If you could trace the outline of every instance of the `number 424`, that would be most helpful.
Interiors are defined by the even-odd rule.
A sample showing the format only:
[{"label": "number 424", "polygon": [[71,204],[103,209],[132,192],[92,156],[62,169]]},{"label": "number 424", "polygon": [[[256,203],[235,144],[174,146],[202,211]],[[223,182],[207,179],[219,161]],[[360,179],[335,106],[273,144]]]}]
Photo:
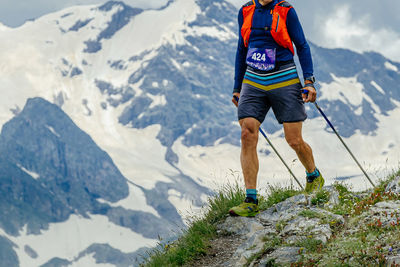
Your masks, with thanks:
[{"label": "number 424", "polygon": [[255,53],[252,55],[252,59],[258,61],[264,61],[265,63],[266,59],[266,55],[261,53]]}]

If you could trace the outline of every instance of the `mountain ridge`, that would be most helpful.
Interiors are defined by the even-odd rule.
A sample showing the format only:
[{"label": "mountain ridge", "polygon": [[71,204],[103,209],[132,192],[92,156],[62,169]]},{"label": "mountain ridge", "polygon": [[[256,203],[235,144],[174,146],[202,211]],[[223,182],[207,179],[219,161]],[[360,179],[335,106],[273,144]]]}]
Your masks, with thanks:
[{"label": "mountain ridge", "polygon": [[[7,133],[6,122],[20,118],[27,99],[40,97],[53,104],[51,109],[29,113],[29,120],[22,120],[14,125],[19,135],[9,135],[0,147],[14,162],[0,156],[9,185],[22,183],[18,195],[30,186],[49,203],[43,207],[59,204],[60,210],[55,209],[55,218],[33,220],[28,228],[29,235],[21,231],[27,219],[16,216],[15,226],[2,226],[6,233],[1,235],[18,245],[18,259],[32,259],[24,249],[25,238],[49,235],[56,224],[67,228],[70,223],[91,223],[112,229],[106,232],[116,233],[120,231],[133,240],[132,251],[105,240],[86,240],[73,255],[53,255],[48,261],[76,263],[74,259],[82,252],[81,262],[91,258],[88,251],[96,250],[127,259],[141,247],[154,245],[159,235],[168,235],[171,229],[184,225],[186,209],[200,207],[215,188],[239,177],[240,129],[237,123],[235,107],[230,103],[233,81],[233,70],[237,36],[236,22],[237,10],[228,2],[175,0],[169,2],[163,8],[152,10],[135,9],[117,2],[110,2],[103,5],[75,7],[47,15],[16,29],[7,30],[0,37],[0,59],[3,74],[0,78],[0,124]],[[364,165],[369,165],[367,171],[371,173],[397,164],[399,147],[398,126],[392,124],[400,115],[400,97],[397,89],[400,81],[399,64],[374,53],[357,53],[344,49],[326,49],[310,43],[314,58],[319,96],[318,102]],[[316,110],[307,104],[308,119],[304,125],[304,134],[314,149],[319,165],[331,182],[345,176],[359,188],[365,185],[356,166],[342,154],[342,149]],[[260,188],[271,182],[290,183],[290,179],[268,146],[260,141]],[[263,126],[274,143],[297,175],[305,172],[292,152],[286,147],[281,126],[277,124],[273,115],[269,114]],[[67,158],[59,156],[69,152],[68,145],[74,144],[75,169],[81,167],[83,156],[79,158],[80,137],[93,145],[93,159],[84,175],[68,168]],[[53,111],[66,113],[65,121],[81,129],[80,135],[66,131],[52,115]],[[115,192],[113,181],[87,184],[92,172],[100,173],[100,177],[106,177],[105,173],[113,173],[118,177]],[[12,206],[12,189],[5,189],[8,203]],[[40,246],[36,248],[28,242],[39,258],[44,256]],[[40,151],[40,147],[50,147],[52,143],[54,150],[49,149],[51,157]],[[80,192],[75,200],[67,200],[71,191]],[[93,43],[92,53],[84,51],[89,40]],[[56,198],[45,190],[51,188],[62,197]],[[21,149],[20,143],[32,148],[31,152]],[[43,143],[33,146],[36,137]],[[101,164],[105,158],[108,162],[105,167]],[[38,181],[44,181],[47,187],[43,187]],[[45,122],[51,118],[54,124]]]}]

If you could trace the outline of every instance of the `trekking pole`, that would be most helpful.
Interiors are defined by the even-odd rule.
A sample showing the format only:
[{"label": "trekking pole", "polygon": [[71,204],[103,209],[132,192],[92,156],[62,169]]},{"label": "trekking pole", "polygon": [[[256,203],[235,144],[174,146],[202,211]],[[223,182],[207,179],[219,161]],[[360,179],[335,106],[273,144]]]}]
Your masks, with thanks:
[{"label": "trekking pole", "polygon": [[[372,181],[366,172],[356,158],[344,141],[338,133],[334,127],[325,114],[316,102],[314,102],[315,107],[317,108],[320,113],[324,118],[328,124],[332,129],[341,142],[354,160],[358,166],[364,174],[373,187],[375,187],[374,183]],[[303,88],[303,93],[307,94],[308,92],[308,90],[304,89]]]},{"label": "trekking pole", "polygon": [[[289,172],[293,177],[298,184],[302,190],[304,190],[303,186],[301,184],[289,167],[284,160],[280,155],[271,142],[261,127],[260,125],[259,129],[260,133],[264,136],[265,139],[274,151],[276,154],[280,159],[285,166]],[[234,96],[235,99],[238,103],[239,99],[237,96]]]}]

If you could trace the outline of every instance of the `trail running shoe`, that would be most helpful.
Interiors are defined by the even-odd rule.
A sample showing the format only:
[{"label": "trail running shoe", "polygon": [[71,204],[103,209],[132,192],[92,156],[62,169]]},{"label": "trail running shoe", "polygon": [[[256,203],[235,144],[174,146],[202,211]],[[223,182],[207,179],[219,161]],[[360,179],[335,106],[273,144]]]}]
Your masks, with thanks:
[{"label": "trail running shoe", "polygon": [[255,201],[255,204],[253,199],[249,197],[247,197],[244,202],[237,206],[233,207],[229,210],[229,214],[232,216],[255,217],[254,216],[259,213],[258,202],[258,200]]},{"label": "trail running shoe", "polygon": [[324,184],[324,179],[321,174],[316,178],[315,178],[313,182],[309,183],[307,180],[306,185],[305,192],[307,193],[311,193],[318,190],[322,189],[322,188]]}]

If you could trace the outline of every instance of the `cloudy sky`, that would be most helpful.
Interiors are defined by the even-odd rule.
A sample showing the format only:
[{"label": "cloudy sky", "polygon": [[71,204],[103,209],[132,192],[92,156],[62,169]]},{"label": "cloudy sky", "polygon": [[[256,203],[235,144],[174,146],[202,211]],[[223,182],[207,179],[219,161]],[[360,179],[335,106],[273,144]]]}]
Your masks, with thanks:
[{"label": "cloudy sky", "polygon": [[[331,48],[336,47],[341,47],[351,49],[359,52],[373,50],[381,53],[393,60],[400,62],[400,0],[395,0],[288,0],[295,7],[303,25],[307,38],[318,45]],[[35,18],[45,14],[59,10],[72,5],[95,4],[105,2],[105,0],[11,0],[0,0],[0,22],[8,26],[15,27],[20,26],[25,20]],[[124,0],[128,5],[145,8],[155,8],[164,5],[168,0]],[[238,7],[247,0],[228,0]]]}]

